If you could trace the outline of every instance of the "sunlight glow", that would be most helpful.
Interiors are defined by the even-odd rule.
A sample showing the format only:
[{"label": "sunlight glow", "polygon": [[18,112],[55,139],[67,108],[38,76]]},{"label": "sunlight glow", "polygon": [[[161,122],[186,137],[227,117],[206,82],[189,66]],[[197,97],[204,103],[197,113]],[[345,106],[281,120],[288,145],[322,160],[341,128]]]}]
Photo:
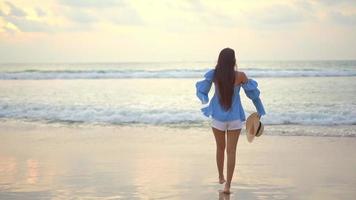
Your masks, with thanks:
[{"label": "sunlight glow", "polygon": [[[327,1],[301,1],[291,0],[287,1],[275,0],[266,2],[256,1],[200,1],[190,1],[186,0],[176,1],[109,0],[105,1],[65,0],[36,0],[30,1],[18,0],[10,1],[0,1],[0,60],[4,62],[39,62],[54,61],[58,62],[123,61],[211,60],[218,50],[224,47],[229,46],[238,50],[240,57],[247,59],[267,59],[271,60],[302,59],[354,59],[356,55],[354,35],[356,35],[356,3],[349,1],[343,1],[331,3]],[[92,52],[81,51],[84,48]]]}]

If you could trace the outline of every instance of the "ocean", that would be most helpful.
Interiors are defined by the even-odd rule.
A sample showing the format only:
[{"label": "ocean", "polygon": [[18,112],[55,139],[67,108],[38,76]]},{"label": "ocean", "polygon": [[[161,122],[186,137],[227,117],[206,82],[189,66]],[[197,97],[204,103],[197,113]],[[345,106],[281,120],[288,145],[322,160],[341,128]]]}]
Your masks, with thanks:
[{"label": "ocean", "polygon": [[[208,128],[210,120],[202,115],[200,110],[203,106],[195,95],[195,83],[203,78],[205,72],[214,67],[215,62],[130,62],[126,63],[66,63],[0,64],[0,121],[6,121],[11,120],[40,123],[64,125],[137,126],[163,126],[179,128]],[[267,113],[262,119],[266,126],[266,134],[282,135],[341,136],[356,137],[356,61],[350,60],[340,60],[336,61],[239,61],[238,69],[244,71],[248,77],[258,81],[262,99]],[[241,95],[246,114],[256,111],[252,103],[241,90]],[[214,95],[212,89],[210,95]]]}]

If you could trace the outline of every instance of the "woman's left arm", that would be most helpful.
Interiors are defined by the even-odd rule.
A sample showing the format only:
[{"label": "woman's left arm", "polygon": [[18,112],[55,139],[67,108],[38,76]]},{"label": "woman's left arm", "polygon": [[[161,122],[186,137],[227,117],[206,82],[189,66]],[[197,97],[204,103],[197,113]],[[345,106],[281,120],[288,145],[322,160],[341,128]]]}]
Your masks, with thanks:
[{"label": "woman's left arm", "polygon": [[208,94],[211,88],[213,80],[214,74],[214,70],[209,70],[204,76],[205,79],[197,82],[196,85],[196,93],[197,97],[201,100],[202,104],[205,104],[209,102],[209,98]]},{"label": "woman's left arm", "polygon": [[248,79],[246,83],[242,84],[242,86],[248,98],[250,98],[255,106],[258,113],[259,117],[266,114],[264,107],[260,98],[260,92],[258,88],[258,84],[255,80],[251,79]]}]

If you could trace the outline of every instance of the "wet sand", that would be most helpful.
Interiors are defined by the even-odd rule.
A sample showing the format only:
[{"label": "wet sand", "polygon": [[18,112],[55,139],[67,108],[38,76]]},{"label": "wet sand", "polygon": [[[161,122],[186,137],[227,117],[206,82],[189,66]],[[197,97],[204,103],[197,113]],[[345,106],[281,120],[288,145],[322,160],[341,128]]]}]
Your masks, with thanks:
[{"label": "wet sand", "polygon": [[194,128],[141,127],[99,126],[51,125],[17,122],[0,122],[0,199],[115,199],[308,199],[356,199],[356,138],[348,137],[269,136],[264,135],[256,140],[252,144],[248,143],[244,134],[240,135],[237,152],[237,164],[231,190],[232,195],[224,195],[218,191],[224,187],[219,184],[215,160],[215,145],[214,138],[210,130]]}]

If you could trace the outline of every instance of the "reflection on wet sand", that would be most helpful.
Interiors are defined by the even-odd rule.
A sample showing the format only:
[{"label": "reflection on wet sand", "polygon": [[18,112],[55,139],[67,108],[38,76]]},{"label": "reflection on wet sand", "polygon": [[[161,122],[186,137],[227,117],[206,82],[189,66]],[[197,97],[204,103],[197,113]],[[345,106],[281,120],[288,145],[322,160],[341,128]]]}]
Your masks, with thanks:
[{"label": "reflection on wet sand", "polygon": [[182,182],[182,176],[179,172],[181,171],[181,166],[179,160],[169,156],[169,154],[163,154],[159,152],[144,152],[148,155],[157,155],[154,157],[149,157],[144,155],[136,158],[134,164],[132,171],[134,175],[133,184],[136,188],[137,197],[143,199],[149,196],[157,198],[172,198],[177,196],[179,192],[175,186]]},{"label": "reflection on wet sand", "polygon": [[0,153],[0,184],[4,186],[5,186],[16,181],[17,169],[17,165],[16,158],[9,156],[1,155]]},{"label": "reflection on wet sand", "polygon": [[[275,137],[267,136],[253,144],[248,144],[243,140],[238,144],[237,164],[230,195],[218,191],[224,188],[218,181],[218,176],[215,161],[215,147],[213,138],[209,135],[196,129],[184,130],[169,130],[158,128],[135,128],[131,127],[117,128],[100,127],[80,128],[60,128],[56,127],[36,130],[32,132],[20,131],[9,134],[0,134],[0,199],[121,199],[216,199],[220,200],[241,199],[312,199],[336,199],[352,199],[356,194],[353,189],[356,183],[352,173],[356,162],[354,157],[345,157],[347,152],[354,152],[356,145],[356,140],[337,138]],[[338,152],[330,148],[330,144],[337,145]]]},{"label": "reflection on wet sand", "polygon": [[37,160],[32,159],[28,159],[27,162],[27,179],[26,179],[28,184],[36,184],[38,180],[39,174],[39,164]]},{"label": "reflection on wet sand", "polygon": [[218,200],[230,200],[230,195],[231,197],[232,193],[231,194],[227,194],[222,191],[224,190],[220,190],[218,191],[219,195],[219,196]]}]

